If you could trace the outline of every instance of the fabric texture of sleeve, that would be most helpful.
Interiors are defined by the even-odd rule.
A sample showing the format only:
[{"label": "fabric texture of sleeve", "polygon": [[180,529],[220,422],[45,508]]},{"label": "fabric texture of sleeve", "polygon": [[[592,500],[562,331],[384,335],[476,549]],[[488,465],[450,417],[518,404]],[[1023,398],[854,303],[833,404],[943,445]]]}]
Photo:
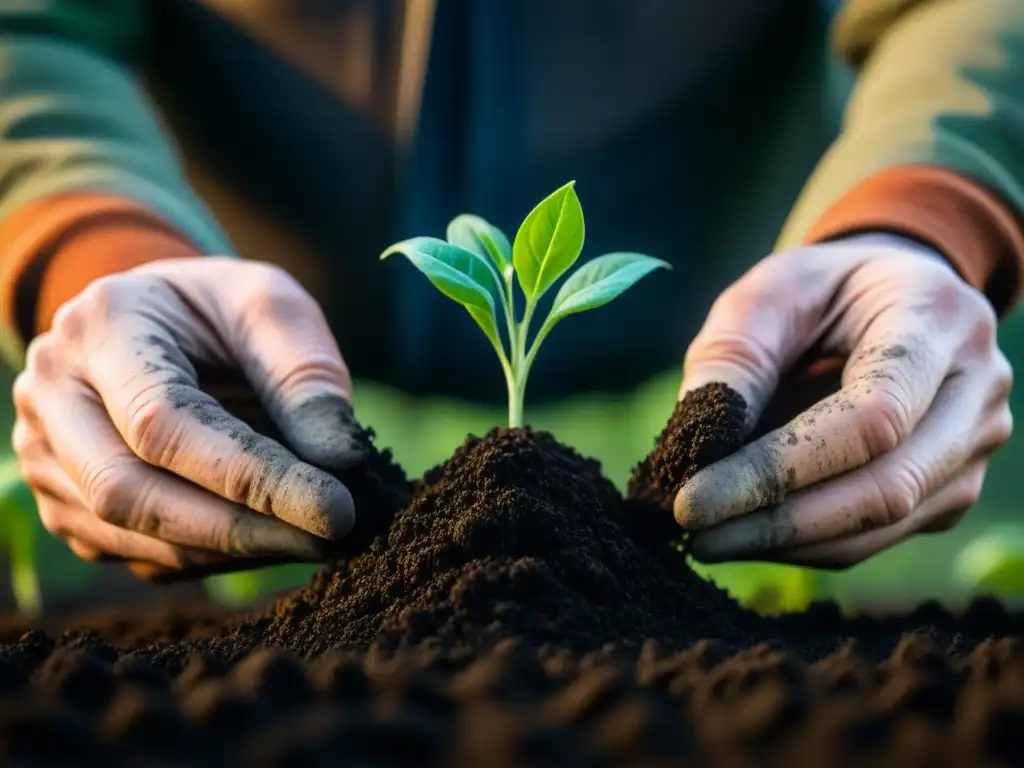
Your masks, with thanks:
[{"label": "fabric texture of sleeve", "polygon": [[93,216],[130,213],[134,207],[156,218],[188,240],[199,253],[234,254],[229,239],[190,188],[173,149],[130,69],[133,48],[143,35],[142,1],[136,0],[25,0],[0,6],[0,242],[5,243],[0,262],[0,352],[12,365],[21,366],[25,342],[12,323],[15,286],[42,242],[60,237],[62,230],[81,221],[83,204],[56,205],[26,233],[19,231],[15,238],[1,236],[5,225],[42,201],[61,200],[82,193],[95,196],[84,208]]},{"label": "fabric texture of sleeve", "polygon": [[810,178],[781,234],[778,248],[830,240],[864,231],[892,231],[926,243],[941,251],[965,279],[988,296],[998,312],[1005,313],[1018,301],[1024,270],[1024,3],[1019,0],[849,0],[840,11],[833,31],[837,51],[860,72],[846,112],[841,133]]}]

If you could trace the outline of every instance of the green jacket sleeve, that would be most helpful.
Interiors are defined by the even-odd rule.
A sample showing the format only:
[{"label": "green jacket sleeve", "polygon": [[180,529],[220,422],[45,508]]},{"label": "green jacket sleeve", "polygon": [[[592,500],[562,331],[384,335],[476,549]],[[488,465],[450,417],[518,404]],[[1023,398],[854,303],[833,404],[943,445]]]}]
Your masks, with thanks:
[{"label": "green jacket sleeve", "polygon": [[839,12],[833,31],[835,47],[843,58],[858,69],[859,75],[846,110],[841,133],[812,174],[780,236],[779,247],[791,247],[801,242],[818,220],[845,195],[872,177],[897,167],[926,166],[948,170],[991,190],[1018,221],[1024,218],[1024,3],[1019,0],[848,0]]},{"label": "green jacket sleeve", "polygon": [[[170,144],[130,71],[132,55],[144,32],[143,3],[139,0],[20,0],[16,3],[0,3],[0,223],[22,205],[52,194],[73,191],[110,193],[133,199],[167,220],[193,241],[201,252],[233,253],[231,243],[189,187]],[[0,351],[10,362],[20,361],[22,350],[12,330],[4,328]]]}]

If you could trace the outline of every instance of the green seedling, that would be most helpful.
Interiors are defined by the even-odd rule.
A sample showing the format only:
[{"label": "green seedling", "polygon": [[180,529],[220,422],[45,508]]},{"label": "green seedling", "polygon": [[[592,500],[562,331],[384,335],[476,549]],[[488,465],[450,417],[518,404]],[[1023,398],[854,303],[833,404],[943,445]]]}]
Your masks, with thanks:
[{"label": "green seedling", "polygon": [[[476,215],[463,214],[450,221],[445,240],[429,237],[417,237],[392,245],[381,254],[382,260],[396,253],[404,255],[444,295],[462,305],[487,336],[499,358],[508,390],[508,420],[510,428],[523,426],[523,407],[527,378],[540,347],[554,326],[567,316],[606,305],[652,271],[669,264],[639,253],[616,252],[597,257],[570,275],[555,296],[551,309],[528,345],[529,331],[541,297],[578,261],[584,242],[584,215],[572,181],[540,202],[524,219],[512,244],[501,230]],[[517,281],[525,302],[521,318],[517,319],[514,285]],[[505,338],[499,332],[499,313],[505,324]]]}]

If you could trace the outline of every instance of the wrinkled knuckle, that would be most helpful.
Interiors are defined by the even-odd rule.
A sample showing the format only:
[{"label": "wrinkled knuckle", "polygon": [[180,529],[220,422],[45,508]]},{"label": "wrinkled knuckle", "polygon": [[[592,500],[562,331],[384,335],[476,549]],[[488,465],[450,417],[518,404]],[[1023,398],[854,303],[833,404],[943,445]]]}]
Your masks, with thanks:
[{"label": "wrinkled knuckle", "polygon": [[883,503],[880,517],[883,527],[894,524],[905,519],[914,511],[918,504],[918,496],[909,484],[902,484],[898,483],[883,492]]},{"label": "wrinkled knuckle", "polygon": [[82,302],[73,299],[61,305],[54,314],[51,324],[51,332],[65,344],[70,345],[81,344],[86,337],[90,319],[89,313],[83,310]]},{"label": "wrinkled knuckle", "polygon": [[52,333],[47,332],[39,335],[27,346],[25,360],[25,372],[39,381],[51,381],[56,378],[65,366],[66,354],[61,354],[60,346]]},{"label": "wrinkled knuckle", "polygon": [[870,518],[874,528],[884,528],[906,519],[919,505],[924,485],[923,473],[912,463],[906,462],[897,469],[878,474],[869,473],[875,485],[874,502],[870,506]]},{"label": "wrinkled knuckle", "polygon": [[965,341],[965,348],[975,354],[982,355],[987,353],[995,347],[997,337],[998,319],[990,303],[983,298],[971,302],[976,305],[971,313],[971,317],[967,330]]},{"label": "wrinkled knuckle", "polygon": [[983,318],[993,328],[997,328],[999,321],[998,314],[993,304],[983,291],[961,282],[958,283],[964,293],[966,305],[971,313]]},{"label": "wrinkled knuckle", "polygon": [[919,277],[919,289],[926,298],[928,306],[934,315],[946,315],[957,312],[965,298],[969,299],[970,291],[968,286],[958,277],[949,271],[945,265],[928,262],[925,270]]},{"label": "wrinkled knuckle", "polygon": [[909,408],[902,396],[893,392],[888,387],[875,387],[870,394],[866,395],[863,401],[858,422],[865,451],[869,459],[875,459],[887,454],[906,441],[912,431],[912,422]]},{"label": "wrinkled knuckle", "polygon": [[138,474],[134,467],[134,462],[123,457],[90,467],[83,477],[83,489],[94,513],[103,521],[122,527],[127,519],[133,503],[138,493],[140,484]]},{"label": "wrinkled knuckle", "polygon": [[276,496],[284,480],[284,471],[260,465],[259,461],[247,456],[240,456],[230,462],[225,473],[223,497],[238,502],[255,511],[271,515]]},{"label": "wrinkled knuckle", "polygon": [[767,372],[775,371],[775,358],[771,351],[753,335],[737,331],[698,335],[690,346],[685,357],[684,365],[687,370],[693,370],[708,362],[712,362],[716,365],[726,365],[731,366],[753,381],[766,388],[771,383],[766,380]]},{"label": "wrinkled knuckle", "polygon": [[1012,411],[1008,405],[1004,405],[993,426],[992,433],[993,431],[992,440],[998,448],[1009,441],[1013,434],[1014,422]]},{"label": "wrinkled knuckle", "polygon": [[272,314],[293,312],[297,307],[307,307],[312,301],[310,296],[294,277],[285,270],[275,265],[261,264],[254,271],[250,279],[247,294],[249,298],[248,303],[253,310]]},{"label": "wrinkled knuckle", "polygon": [[762,261],[742,278],[723,291],[715,300],[712,306],[712,311],[728,316],[745,316],[762,308],[772,303],[772,298],[770,293],[764,290],[762,275],[767,266]]},{"label": "wrinkled knuckle", "polygon": [[1004,402],[1008,400],[1012,392],[1014,381],[1014,373],[1012,365],[1008,359],[1002,352],[997,349],[994,358],[992,366],[993,385],[992,386],[993,393],[998,402]]},{"label": "wrinkled knuckle", "polygon": [[333,387],[340,381],[348,378],[348,371],[344,364],[332,355],[321,353],[304,358],[300,364],[288,366],[283,370],[270,372],[269,378],[269,390],[276,392],[304,392],[311,388],[322,391],[327,387]]},{"label": "wrinkled knuckle", "polygon": [[12,399],[17,413],[22,419],[35,410],[33,404],[39,384],[38,380],[32,372],[26,369],[16,376],[12,389]]},{"label": "wrinkled knuckle", "polygon": [[129,446],[137,456],[148,463],[163,467],[167,455],[173,448],[173,424],[175,413],[174,405],[166,395],[166,389],[162,384],[152,388],[133,399],[129,405],[126,421],[126,440]]},{"label": "wrinkled knuckle", "polygon": [[123,302],[125,291],[125,278],[118,274],[114,274],[101,277],[88,284],[80,293],[75,302],[77,310],[86,314],[95,322],[100,322],[108,320],[116,314]]},{"label": "wrinkled knuckle", "polygon": [[301,290],[299,283],[291,273],[279,265],[266,262],[253,262],[252,267],[252,279],[255,286],[273,289],[279,289],[284,288]]}]

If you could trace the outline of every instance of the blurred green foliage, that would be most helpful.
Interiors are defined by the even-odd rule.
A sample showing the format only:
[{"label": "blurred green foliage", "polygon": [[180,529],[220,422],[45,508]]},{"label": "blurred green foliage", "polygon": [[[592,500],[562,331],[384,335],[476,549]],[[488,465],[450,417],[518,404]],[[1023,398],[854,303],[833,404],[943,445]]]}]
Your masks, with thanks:
[{"label": "blurred green foliage", "polygon": [[1003,523],[994,526],[988,531],[972,540],[961,550],[955,564],[954,571],[966,589],[989,593],[1017,607],[1024,603],[1024,523]]}]

